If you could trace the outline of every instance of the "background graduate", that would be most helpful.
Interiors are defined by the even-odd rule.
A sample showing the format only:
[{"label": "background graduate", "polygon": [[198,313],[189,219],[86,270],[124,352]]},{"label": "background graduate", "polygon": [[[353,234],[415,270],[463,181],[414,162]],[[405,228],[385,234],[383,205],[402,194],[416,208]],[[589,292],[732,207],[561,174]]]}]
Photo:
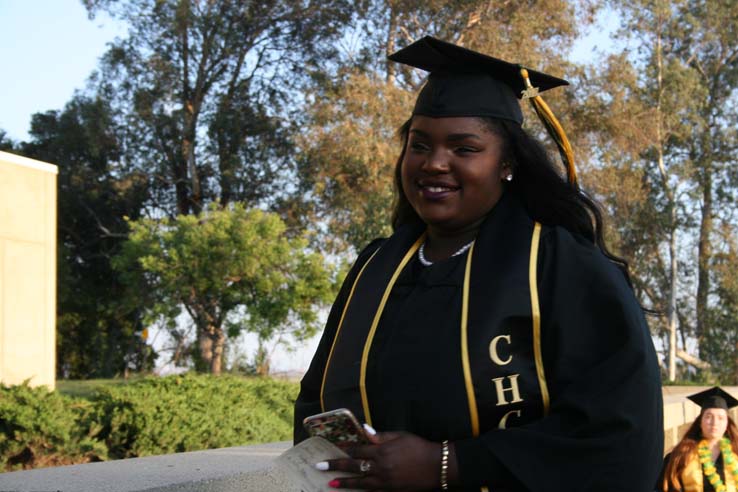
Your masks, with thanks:
[{"label": "background graduate", "polygon": [[664,468],[657,489],[667,492],[736,492],[738,488],[738,428],[728,414],[728,409],[738,405],[738,401],[718,386],[687,397],[701,407],[701,413],[691,425],[682,439],[664,459]]},{"label": "background graduate", "polygon": [[[437,490],[626,491],[651,491],[662,462],[663,430],[660,380],[656,356],[642,311],[631,290],[626,263],[607,252],[599,209],[578,187],[569,142],[538,93],[567,83],[562,80],[427,37],[389,56],[392,60],[431,72],[408,122],[401,128],[402,148],[394,176],[397,193],[391,238],[373,241],[359,255],[334,304],[316,354],[303,380],[295,408],[295,443],[307,438],[301,420],[312,414],[345,406],[379,431],[372,445],[353,447],[350,459],[318,464],[318,468],[351,471],[362,475],[330,482],[330,487],[376,490]],[[564,178],[541,145],[523,129],[519,97],[529,99],[559,147],[567,167]]]}]

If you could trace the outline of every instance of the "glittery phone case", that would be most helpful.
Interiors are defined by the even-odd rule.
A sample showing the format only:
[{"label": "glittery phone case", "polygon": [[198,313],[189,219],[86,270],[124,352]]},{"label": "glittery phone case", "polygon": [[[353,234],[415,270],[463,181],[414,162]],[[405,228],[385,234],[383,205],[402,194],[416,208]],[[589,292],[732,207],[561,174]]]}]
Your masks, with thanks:
[{"label": "glittery phone case", "polygon": [[340,448],[344,448],[360,444],[368,444],[369,441],[363,428],[350,410],[344,408],[340,408],[323,413],[306,417],[303,421],[304,427],[311,436],[318,436],[327,440]]}]

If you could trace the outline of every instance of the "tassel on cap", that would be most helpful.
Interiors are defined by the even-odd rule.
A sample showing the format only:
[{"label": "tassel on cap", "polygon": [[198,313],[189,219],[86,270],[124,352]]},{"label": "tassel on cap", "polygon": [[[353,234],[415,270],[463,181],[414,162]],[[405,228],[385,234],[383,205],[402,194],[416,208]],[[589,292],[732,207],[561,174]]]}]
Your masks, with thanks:
[{"label": "tassel on cap", "polygon": [[523,99],[529,99],[537,115],[544,125],[547,131],[556,143],[563,161],[566,167],[568,180],[574,187],[578,188],[578,182],[573,151],[570,143],[561,125],[549,107],[541,97],[537,88],[532,86],[530,81],[528,72],[525,68],[521,68],[520,73],[525,83],[526,88],[522,93]]}]

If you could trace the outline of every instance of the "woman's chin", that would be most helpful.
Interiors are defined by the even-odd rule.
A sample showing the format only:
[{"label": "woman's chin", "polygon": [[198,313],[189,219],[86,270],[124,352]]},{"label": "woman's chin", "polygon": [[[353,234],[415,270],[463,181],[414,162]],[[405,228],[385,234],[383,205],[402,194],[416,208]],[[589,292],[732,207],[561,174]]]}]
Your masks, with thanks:
[{"label": "woman's chin", "polygon": [[423,216],[421,214],[421,220],[430,228],[440,232],[449,232],[454,231],[459,229],[458,225],[454,219],[446,216],[429,215]]},{"label": "woman's chin", "polygon": [[707,433],[709,434],[705,434],[704,438],[707,440],[717,440],[723,437],[723,434],[715,433]]}]

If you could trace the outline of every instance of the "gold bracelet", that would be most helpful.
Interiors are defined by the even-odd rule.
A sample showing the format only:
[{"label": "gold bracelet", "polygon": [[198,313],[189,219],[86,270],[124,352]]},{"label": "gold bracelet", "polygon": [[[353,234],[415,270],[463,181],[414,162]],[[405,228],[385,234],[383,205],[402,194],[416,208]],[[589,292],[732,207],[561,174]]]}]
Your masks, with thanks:
[{"label": "gold bracelet", "polygon": [[442,490],[448,490],[448,475],[449,453],[449,444],[447,439],[442,442],[441,460],[441,464],[440,485]]}]

